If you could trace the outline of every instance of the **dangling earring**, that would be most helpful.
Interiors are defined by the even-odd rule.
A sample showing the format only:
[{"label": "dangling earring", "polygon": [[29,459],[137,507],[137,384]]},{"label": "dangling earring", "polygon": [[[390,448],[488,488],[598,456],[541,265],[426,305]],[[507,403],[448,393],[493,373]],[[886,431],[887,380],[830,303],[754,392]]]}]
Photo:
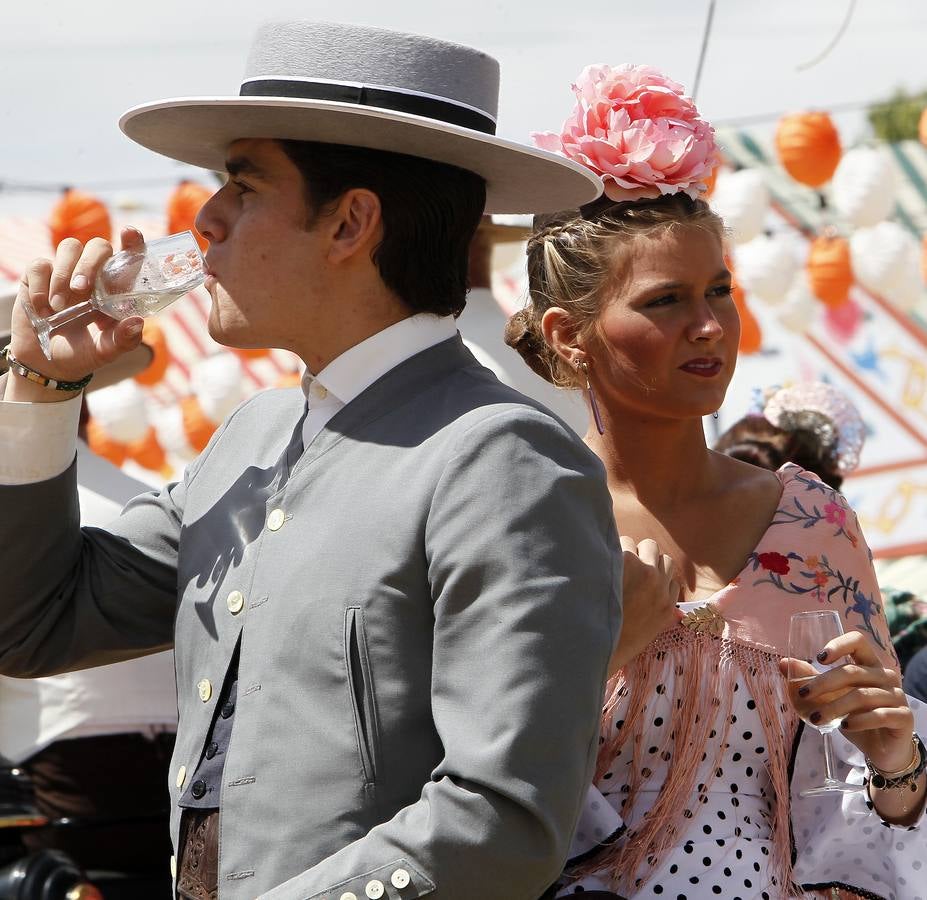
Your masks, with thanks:
[{"label": "dangling earring", "polygon": [[584,374],[586,382],[586,388],[594,420],[599,434],[604,436],[605,430],[598,406],[596,397],[589,378],[589,369],[587,361],[583,360],[577,363],[577,368],[581,368]]},{"label": "dangling earring", "polygon": [[718,420],[719,418],[719,411],[716,410],[712,415],[713,417],[713,419]]}]

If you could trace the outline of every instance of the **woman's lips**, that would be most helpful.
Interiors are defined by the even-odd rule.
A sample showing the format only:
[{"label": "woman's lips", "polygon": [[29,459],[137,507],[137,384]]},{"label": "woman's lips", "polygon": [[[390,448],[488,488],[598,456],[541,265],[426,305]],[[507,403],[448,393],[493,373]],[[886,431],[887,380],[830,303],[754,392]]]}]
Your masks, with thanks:
[{"label": "woman's lips", "polygon": [[706,378],[712,378],[720,374],[723,367],[723,361],[717,358],[700,358],[691,360],[678,367],[684,372]]}]

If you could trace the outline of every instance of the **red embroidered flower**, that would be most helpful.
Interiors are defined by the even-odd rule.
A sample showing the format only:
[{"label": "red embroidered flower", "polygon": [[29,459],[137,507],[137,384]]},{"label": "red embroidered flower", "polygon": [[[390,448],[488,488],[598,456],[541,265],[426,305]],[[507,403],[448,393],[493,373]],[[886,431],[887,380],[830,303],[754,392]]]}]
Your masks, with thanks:
[{"label": "red embroidered flower", "polygon": [[819,586],[823,586],[826,585],[828,578],[826,574],[822,571],[817,571],[814,576],[814,583]]},{"label": "red embroidered flower", "polygon": [[831,502],[825,505],[824,510],[826,518],[829,523],[843,527],[846,521],[846,510],[837,504]]},{"label": "red embroidered flower", "polygon": [[765,570],[773,572],[780,575],[787,575],[790,570],[789,562],[787,557],[777,552],[758,553],[758,560],[760,564]]}]

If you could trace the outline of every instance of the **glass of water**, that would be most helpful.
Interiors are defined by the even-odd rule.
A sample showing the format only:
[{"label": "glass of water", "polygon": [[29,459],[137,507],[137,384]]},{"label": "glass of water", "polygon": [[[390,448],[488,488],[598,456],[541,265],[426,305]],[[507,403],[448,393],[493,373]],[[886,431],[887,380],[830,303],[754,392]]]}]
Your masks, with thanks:
[{"label": "glass of water", "polygon": [[93,286],[90,299],[45,317],[39,316],[27,298],[24,305],[46,357],[51,360],[51,336],[57,330],[82,317],[102,313],[118,321],[133,316],[147,316],[155,314],[204,282],[207,273],[203,256],[192,232],[186,231],[150,241],[137,248],[116,253],[104,264]]}]

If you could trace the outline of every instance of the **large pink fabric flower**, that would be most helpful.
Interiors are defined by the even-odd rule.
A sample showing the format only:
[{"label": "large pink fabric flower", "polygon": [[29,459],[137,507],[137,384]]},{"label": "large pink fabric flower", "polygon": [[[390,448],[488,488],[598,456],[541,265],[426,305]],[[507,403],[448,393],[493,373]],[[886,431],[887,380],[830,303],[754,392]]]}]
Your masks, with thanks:
[{"label": "large pink fabric flower", "polygon": [[533,133],[532,137],[539,148],[558,153],[583,164],[603,178],[606,196],[616,201],[651,198],[683,191],[694,199],[706,189],[706,181],[718,160],[713,129],[699,114],[692,100],[683,94],[683,87],[651,67],[626,64],[618,67],[599,65],[585,67],[573,87],[578,103],[559,133]]}]

